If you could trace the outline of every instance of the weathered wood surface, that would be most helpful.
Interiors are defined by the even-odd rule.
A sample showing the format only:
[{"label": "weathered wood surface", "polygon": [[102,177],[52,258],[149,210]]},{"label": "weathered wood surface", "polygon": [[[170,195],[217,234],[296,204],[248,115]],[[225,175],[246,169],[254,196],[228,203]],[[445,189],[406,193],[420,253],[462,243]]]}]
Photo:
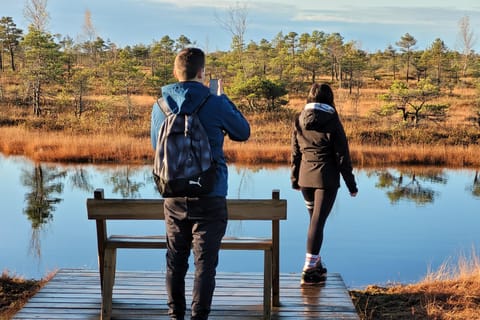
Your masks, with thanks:
[{"label": "weathered wood surface", "polygon": [[[116,266],[116,250],[120,248],[141,249],[166,248],[165,238],[161,236],[109,235],[107,231],[107,220],[137,220],[164,219],[163,199],[104,199],[104,189],[95,189],[93,198],[87,200],[87,210],[88,218],[96,220],[100,278],[103,297],[101,320],[110,320],[112,313],[112,298]],[[224,238],[221,245],[221,249],[244,250],[264,250],[264,293],[263,300],[264,319],[271,319],[271,306],[279,306],[279,247],[280,231],[279,224],[280,220],[285,220],[287,216],[287,201],[280,199],[279,190],[273,189],[271,199],[244,199],[240,200],[232,199],[227,200],[229,220],[267,220],[271,222],[271,238]]]},{"label": "weathered wood surface", "polygon": [[[130,219],[139,220],[159,220],[164,219],[163,199],[87,199],[88,215],[89,219],[110,219],[126,220]],[[286,220],[286,200],[282,199],[275,200],[269,199],[244,199],[240,200],[232,199],[228,199],[227,203],[229,220]]]},{"label": "weathered wood surface", "polygon": [[[101,297],[98,271],[78,269],[61,269],[25,306],[12,319],[100,319]],[[359,319],[341,276],[336,273],[329,273],[326,282],[323,286],[301,288],[299,284],[299,274],[281,274],[280,279],[281,292],[280,299],[280,307],[272,308],[272,319]],[[152,271],[117,271],[113,300],[113,319],[120,320],[151,319],[168,319],[167,312],[164,273]],[[210,319],[215,320],[255,320],[263,318],[263,275],[259,273],[217,273],[217,286],[215,291]],[[186,280],[187,306],[191,300],[191,293],[193,274],[189,273]]]}]

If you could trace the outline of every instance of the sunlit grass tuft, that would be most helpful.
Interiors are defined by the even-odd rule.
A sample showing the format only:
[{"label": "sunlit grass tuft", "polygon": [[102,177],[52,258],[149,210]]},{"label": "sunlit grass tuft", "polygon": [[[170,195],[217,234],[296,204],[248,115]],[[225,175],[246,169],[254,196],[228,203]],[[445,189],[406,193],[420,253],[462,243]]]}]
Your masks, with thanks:
[{"label": "sunlit grass tuft", "polygon": [[363,290],[350,290],[351,295],[361,319],[453,319],[457,320],[472,319],[480,319],[480,258],[473,248],[471,256],[460,255],[457,262],[447,261],[434,271],[429,271],[423,280],[415,284],[401,285],[402,284],[383,287],[372,285]]},{"label": "sunlit grass tuft", "polygon": [[11,273],[4,269],[0,277],[0,319],[9,319],[24,306],[26,302],[54,276],[55,272],[48,273],[42,280],[27,280],[22,277]]}]

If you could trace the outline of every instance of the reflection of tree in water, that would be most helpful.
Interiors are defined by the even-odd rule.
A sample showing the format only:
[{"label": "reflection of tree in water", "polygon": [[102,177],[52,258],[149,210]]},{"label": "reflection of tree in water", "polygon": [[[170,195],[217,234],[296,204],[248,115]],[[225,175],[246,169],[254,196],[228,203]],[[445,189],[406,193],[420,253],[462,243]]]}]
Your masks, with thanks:
[{"label": "reflection of tree in water", "polygon": [[129,166],[127,166],[113,172],[113,173],[109,180],[113,187],[113,193],[117,194],[121,194],[122,198],[139,198],[140,194],[139,189],[146,184],[142,182],[135,182],[132,178],[135,174],[136,170],[131,169]]},{"label": "reflection of tree in water", "polygon": [[[237,199],[242,199],[242,192],[248,192],[248,189],[254,186],[252,179],[255,173],[259,172],[261,168],[257,167],[235,166],[235,170],[240,179],[236,191],[236,195]],[[241,236],[243,232],[244,226],[243,221],[239,220],[234,221],[229,221],[227,228],[226,234],[229,236]],[[230,184],[228,188],[233,188]]]},{"label": "reflection of tree in water", "polygon": [[72,187],[80,190],[89,192],[90,193],[92,192],[94,188],[91,184],[90,181],[90,177],[88,174],[88,170],[87,170],[83,168],[75,168],[74,173],[70,176],[70,180]]},{"label": "reflection of tree in water", "polygon": [[245,167],[242,168],[238,167],[237,168],[237,174],[239,175],[240,179],[237,191],[237,198],[240,199],[241,197],[241,192],[243,188],[247,189],[248,187],[248,182],[251,178],[252,172]]},{"label": "reflection of tree in water", "polygon": [[472,187],[471,188],[472,195],[476,197],[480,197],[480,178],[479,173],[480,172],[476,171]]},{"label": "reflection of tree in water", "polygon": [[57,197],[53,197],[53,194],[62,194],[64,185],[63,182],[58,180],[66,176],[66,171],[60,171],[55,167],[49,167],[36,164],[32,171],[22,170],[21,180],[22,184],[30,190],[25,195],[26,206],[24,211],[31,223],[32,228],[31,249],[39,258],[41,252],[39,235],[41,230],[53,217],[52,212],[56,209],[55,205],[63,200]]},{"label": "reflection of tree in water", "polygon": [[444,184],[448,181],[441,170],[432,169],[417,173],[415,172],[405,172],[401,171],[396,175],[388,170],[375,172],[379,179],[375,187],[382,189],[389,189],[386,193],[391,202],[392,203],[396,203],[403,199],[412,201],[420,205],[429,203],[433,203],[436,193],[433,189],[423,185],[422,182],[427,182]]}]

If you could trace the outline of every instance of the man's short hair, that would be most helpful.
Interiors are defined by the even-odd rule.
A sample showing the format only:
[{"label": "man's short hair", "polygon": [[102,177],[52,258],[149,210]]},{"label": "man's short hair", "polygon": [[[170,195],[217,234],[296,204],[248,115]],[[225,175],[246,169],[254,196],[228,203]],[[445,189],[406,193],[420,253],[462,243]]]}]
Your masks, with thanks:
[{"label": "man's short hair", "polygon": [[205,56],[204,52],[200,49],[196,48],[184,48],[176,55],[174,66],[177,76],[181,80],[189,80],[194,79],[199,71],[200,70],[205,67]]}]

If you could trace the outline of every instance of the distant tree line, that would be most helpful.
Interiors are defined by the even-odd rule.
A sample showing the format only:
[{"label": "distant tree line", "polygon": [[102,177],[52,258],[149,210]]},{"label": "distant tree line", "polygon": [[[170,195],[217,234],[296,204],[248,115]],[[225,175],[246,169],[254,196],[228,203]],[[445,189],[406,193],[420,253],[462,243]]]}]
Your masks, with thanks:
[{"label": "distant tree line", "polygon": [[[440,38],[434,40],[428,48],[421,50],[416,48],[416,38],[408,33],[382,51],[366,52],[353,41],[346,42],[341,34],[314,30],[310,33],[280,32],[271,40],[263,39],[258,42],[244,43],[243,28],[238,35],[232,32],[232,45],[229,51],[207,52],[207,76],[214,78],[222,78],[226,80],[228,92],[246,111],[257,112],[274,111],[287,102],[287,93],[294,95],[305,92],[309,85],[321,79],[346,89],[351,94],[371,84],[392,90],[390,95],[383,98],[390,103],[409,96],[415,91],[402,92],[411,89],[423,93],[428,92],[428,97],[436,97],[440,89],[447,92],[460,85],[475,85],[480,76],[480,56],[472,50],[474,39],[467,16],[460,21],[459,28],[461,51],[448,48]],[[80,118],[87,106],[86,97],[93,95],[115,95],[125,99],[125,111],[128,116],[134,116],[134,107],[130,98],[132,94],[144,94],[157,95],[161,86],[174,81],[172,71],[174,58],[178,50],[197,44],[183,34],[176,40],[167,35],[149,44],[128,45],[122,48],[98,35],[91,21],[90,13],[86,11],[82,40],[75,40],[68,36],[52,34],[45,30],[45,20],[49,16],[37,11],[30,12],[31,23],[27,31],[18,28],[11,17],[2,17],[0,21],[0,101],[30,106],[34,115],[41,116],[53,112],[58,105],[69,108]],[[418,111],[413,110],[414,119],[418,122]]]}]

